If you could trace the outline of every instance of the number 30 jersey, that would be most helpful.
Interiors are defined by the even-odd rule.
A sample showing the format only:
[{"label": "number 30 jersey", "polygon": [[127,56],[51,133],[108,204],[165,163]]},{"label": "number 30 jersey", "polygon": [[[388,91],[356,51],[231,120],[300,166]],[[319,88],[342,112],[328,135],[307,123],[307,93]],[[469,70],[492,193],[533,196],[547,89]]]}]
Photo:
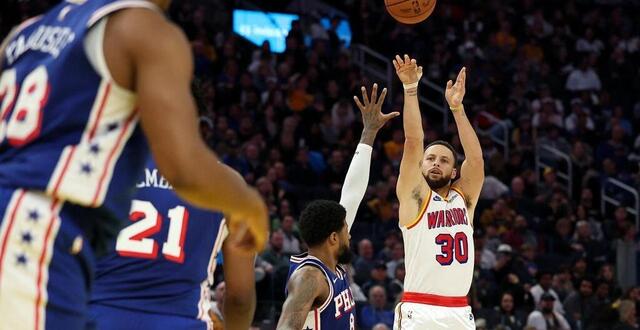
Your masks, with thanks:
[{"label": "number 30 jersey", "polygon": [[404,291],[452,297],[459,297],[467,295],[471,285],[474,265],[474,252],[472,219],[467,209],[463,195],[457,188],[452,188],[446,198],[439,195],[434,191],[430,191],[422,205],[418,216],[412,224],[401,228],[403,235],[405,247],[405,259],[406,275],[404,285]]},{"label": "number 30 jersey", "polygon": [[68,0],[61,2],[45,14],[26,21],[11,34],[2,53],[0,80],[0,186],[21,188],[45,192],[52,197],[90,208],[104,207],[114,218],[126,216],[131,198],[131,189],[148,153],[143,134],[139,128],[135,94],[120,87],[110,78],[102,50],[104,18],[115,11],[131,7],[157,8],[149,2],[138,0],[117,1],[113,0]]},{"label": "number 30 jersey", "polygon": [[132,205],[128,225],[120,231],[112,253],[98,259],[95,283],[92,294],[91,303],[98,304],[135,311],[168,315],[177,315],[209,322],[209,288],[213,283],[213,275],[216,265],[216,256],[227,233],[223,217],[220,213],[216,213],[191,206],[180,199],[174,192],[169,184],[160,174],[154,162],[150,159],[137,185],[138,189]]}]

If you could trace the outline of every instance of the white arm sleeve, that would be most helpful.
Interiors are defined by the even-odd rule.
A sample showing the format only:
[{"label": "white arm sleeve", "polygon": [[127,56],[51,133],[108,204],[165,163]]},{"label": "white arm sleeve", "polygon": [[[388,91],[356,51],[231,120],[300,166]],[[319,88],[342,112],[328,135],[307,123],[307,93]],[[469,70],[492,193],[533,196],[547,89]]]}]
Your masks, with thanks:
[{"label": "white arm sleeve", "polygon": [[346,175],[341,192],[340,204],[346,209],[346,220],[349,232],[350,231],[360,204],[366,192],[369,179],[370,168],[372,149],[369,145],[360,143],[358,145]]}]

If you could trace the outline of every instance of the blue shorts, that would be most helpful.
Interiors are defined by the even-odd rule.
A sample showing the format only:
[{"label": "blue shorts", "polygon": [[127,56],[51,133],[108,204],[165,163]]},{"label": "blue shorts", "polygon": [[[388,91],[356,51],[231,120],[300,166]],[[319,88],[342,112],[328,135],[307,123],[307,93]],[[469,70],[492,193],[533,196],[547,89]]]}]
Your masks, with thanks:
[{"label": "blue shorts", "polygon": [[87,221],[92,219],[78,219],[77,206],[71,206],[38,192],[0,187],[0,311],[2,327],[8,329],[86,329],[89,295],[94,267],[93,251],[79,226],[81,220]]},{"label": "blue shorts", "polygon": [[110,329],[134,329],[138,330],[173,329],[180,330],[184,329],[195,330],[203,330],[212,329],[212,325],[201,320],[187,317],[174,315],[158,314],[113,307],[100,304],[90,304],[90,322],[94,328],[99,330]]}]

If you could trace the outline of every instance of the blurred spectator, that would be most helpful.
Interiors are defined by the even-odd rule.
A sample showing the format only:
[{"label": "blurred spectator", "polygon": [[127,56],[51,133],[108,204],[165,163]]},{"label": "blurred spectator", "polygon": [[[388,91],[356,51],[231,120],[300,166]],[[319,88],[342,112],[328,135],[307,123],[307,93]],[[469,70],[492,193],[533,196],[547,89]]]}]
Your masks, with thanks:
[{"label": "blurred spectator", "polygon": [[527,326],[533,327],[537,330],[557,329],[562,330],[569,330],[571,329],[569,324],[562,314],[554,311],[554,307],[555,297],[546,291],[540,298],[539,309],[530,313],[527,320]]},{"label": "blurred spectator", "polygon": [[386,264],[382,261],[378,261],[375,265],[371,271],[370,276],[370,280],[363,284],[362,288],[367,293],[372,287],[377,286],[382,286],[385,290],[385,292],[390,292],[391,280],[387,274],[387,268]]},{"label": "blurred spectator", "polygon": [[561,314],[564,314],[564,309],[555,290],[551,287],[553,278],[553,274],[551,272],[543,270],[543,271],[538,272],[536,279],[537,279],[538,284],[532,287],[530,291],[536,305],[540,305],[543,295],[545,295],[553,297],[553,302],[554,312]]},{"label": "blurred spectator", "polygon": [[566,311],[566,315],[567,319],[572,321],[573,324],[580,324],[582,328],[587,329],[590,324],[590,320],[593,316],[596,306],[596,302],[593,293],[593,281],[585,277],[581,282],[578,291],[575,291],[566,298],[564,302],[564,308]]},{"label": "blurred spectator", "polygon": [[616,261],[617,268],[616,273],[618,276],[618,282],[623,290],[637,284],[638,274],[638,258],[640,254],[640,243],[637,237],[635,226],[629,222],[625,222],[622,228],[623,236],[615,241]]},{"label": "blurred spectator", "polygon": [[628,300],[622,300],[618,306],[619,320],[618,324],[612,329],[617,330],[626,330],[639,329],[637,318],[636,309],[636,303],[632,301]]},{"label": "blurred spectator", "polygon": [[366,239],[362,239],[358,244],[358,256],[354,262],[355,274],[356,272],[355,278],[356,282],[361,285],[365,283],[370,277],[371,270],[372,270],[375,264],[373,246],[370,240]]},{"label": "blurred spectator", "polygon": [[382,323],[389,327],[393,327],[394,315],[392,310],[387,308],[387,298],[385,288],[377,285],[369,288],[369,304],[362,309],[359,320],[360,326],[365,330],[373,328],[377,323]]},{"label": "blurred spectator", "polygon": [[282,252],[286,254],[298,254],[301,252],[300,245],[301,240],[298,232],[294,229],[295,221],[293,217],[288,215],[283,218],[281,227],[283,235],[283,245]]},{"label": "blurred spectator", "polygon": [[495,329],[501,327],[505,329],[522,329],[525,324],[526,315],[514,305],[514,296],[509,292],[504,292],[501,297],[499,306],[495,307],[492,312],[488,317],[488,329]]}]

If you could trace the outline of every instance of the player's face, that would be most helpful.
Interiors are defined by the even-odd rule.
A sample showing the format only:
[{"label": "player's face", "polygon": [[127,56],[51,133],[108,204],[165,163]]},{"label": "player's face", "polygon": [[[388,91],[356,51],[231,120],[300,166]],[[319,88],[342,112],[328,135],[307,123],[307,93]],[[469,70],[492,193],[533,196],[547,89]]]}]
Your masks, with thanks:
[{"label": "player's face", "polygon": [[422,162],[422,172],[427,182],[431,189],[437,189],[445,186],[450,183],[451,179],[455,176],[455,165],[452,151],[442,145],[433,145],[426,150]]},{"label": "player's face", "polygon": [[339,234],[339,246],[338,251],[337,260],[339,264],[346,264],[350,263],[353,256],[350,247],[350,236],[346,222],[345,222],[343,227]]}]

